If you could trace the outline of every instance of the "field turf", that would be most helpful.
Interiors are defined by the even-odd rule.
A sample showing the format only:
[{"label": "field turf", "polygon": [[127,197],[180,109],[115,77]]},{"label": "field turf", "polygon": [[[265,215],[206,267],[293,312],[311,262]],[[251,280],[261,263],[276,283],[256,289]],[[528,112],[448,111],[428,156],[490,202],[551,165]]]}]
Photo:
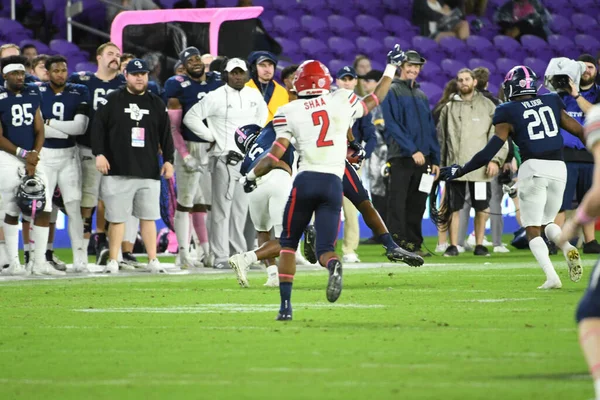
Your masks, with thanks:
[{"label": "field turf", "polygon": [[[578,345],[574,311],[597,257],[584,255],[584,276],[580,283],[570,282],[563,257],[551,257],[564,284],[561,290],[541,291],[536,289],[545,279],[529,250],[481,258],[466,253],[456,258],[430,257],[421,269],[386,263],[379,246],[361,246],[358,252],[365,264],[345,268],[344,292],[334,305],[325,300],[326,271],[311,267],[299,268],[293,291],[294,321],[284,323],[274,321],[279,305],[278,289],[264,288],[265,272],[250,272],[250,289],[239,288],[231,272],[204,271],[188,275],[150,275],[142,273],[108,277],[4,280],[0,285],[0,399],[330,399],[592,399],[592,383]],[[71,252],[59,250],[60,257],[68,261]],[[426,243],[431,249],[435,246],[433,238]]]}]

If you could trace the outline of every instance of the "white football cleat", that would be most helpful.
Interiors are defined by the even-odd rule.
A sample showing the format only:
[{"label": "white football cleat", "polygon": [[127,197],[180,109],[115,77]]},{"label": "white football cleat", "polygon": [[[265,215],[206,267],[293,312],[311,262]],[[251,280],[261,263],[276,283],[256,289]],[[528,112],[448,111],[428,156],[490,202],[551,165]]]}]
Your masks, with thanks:
[{"label": "white football cleat", "polygon": [[558,289],[562,288],[562,282],[561,282],[559,277],[557,275],[555,278],[549,279],[541,286],[538,287],[538,289],[546,290],[553,289]]},{"label": "white football cleat", "polygon": [[73,263],[73,272],[78,273],[90,273],[90,271],[88,268],[87,262],[83,261],[78,261]]},{"label": "white football cleat", "polygon": [[249,283],[247,277],[247,273],[250,267],[250,262],[245,258],[243,253],[241,254],[237,254],[230,257],[228,261],[229,264],[236,274],[238,282],[241,287],[249,287]]},{"label": "white football cleat", "polygon": [[9,265],[10,266],[2,270],[2,275],[13,276],[24,276],[29,275],[29,272],[19,263],[21,262],[13,262],[13,263]]},{"label": "white football cleat", "polygon": [[155,258],[149,262],[146,269],[150,272],[153,273],[167,273],[166,269],[161,265],[159,260]]},{"label": "white football cleat", "polygon": [[263,285],[266,287],[279,287],[279,280],[277,275],[273,276],[269,276],[267,282]]},{"label": "white football cleat", "polygon": [[464,253],[466,251],[465,248],[465,247],[459,245],[455,246],[457,247],[459,253]]},{"label": "white football cleat", "polygon": [[343,263],[360,263],[361,261],[356,253],[353,253],[349,254],[343,255]]},{"label": "white football cleat", "polygon": [[191,268],[199,268],[203,267],[203,263],[199,261],[195,260],[188,256],[187,257],[183,257],[180,255],[176,258],[175,267],[185,270]]},{"label": "white football cleat", "polygon": [[112,259],[107,262],[102,271],[102,273],[104,273],[117,274],[119,271],[119,266],[117,261]]},{"label": "white football cleat", "polygon": [[34,263],[33,265],[32,272],[33,275],[38,275],[38,276],[42,275],[55,276],[62,276],[66,275],[66,272],[57,270],[48,262],[44,262],[43,264],[39,265]]},{"label": "white football cleat", "polygon": [[493,251],[495,253],[508,253],[511,251],[504,245],[500,245],[502,246],[494,246]]},{"label": "white football cleat", "polygon": [[437,244],[436,247],[435,252],[438,253],[442,252],[441,253],[445,252],[449,245],[448,243],[443,243],[441,244]]}]

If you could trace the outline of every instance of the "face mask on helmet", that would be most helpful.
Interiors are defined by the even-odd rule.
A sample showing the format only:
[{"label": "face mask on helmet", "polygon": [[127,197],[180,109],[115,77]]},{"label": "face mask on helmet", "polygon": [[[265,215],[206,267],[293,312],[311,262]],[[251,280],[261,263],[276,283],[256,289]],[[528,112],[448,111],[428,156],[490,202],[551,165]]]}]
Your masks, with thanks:
[{"label": "face mask on helmet", "polygon": [[35,177],[25,176],[17,189],[16,198],[17,204],[23,214],[27,216],[31,216],[35,208],[36,211],[42,211],[46,205],[45,186],[41,180]]},{"label": "face mask on helmet", "polygon": [[236,145],[241,153],[245,154],[255,141],[259,134],[262,128],[260,126],[253,124],[249,124],[236,129],[235,136],[235,141]]}]

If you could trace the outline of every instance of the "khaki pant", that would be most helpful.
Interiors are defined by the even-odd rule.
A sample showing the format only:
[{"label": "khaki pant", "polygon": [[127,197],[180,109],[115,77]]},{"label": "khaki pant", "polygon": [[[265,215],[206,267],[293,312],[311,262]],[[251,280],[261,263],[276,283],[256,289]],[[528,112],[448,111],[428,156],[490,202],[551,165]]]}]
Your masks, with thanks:
[{"label": "khaki pant", "polygon": [[355,254],[359,244],[360,231],[359,233],[358,211],[351,201],[350,202],[345,196],[343,199],[343,209],[345,221],[344,224],[344,231],[342,249],[344,255]]}]

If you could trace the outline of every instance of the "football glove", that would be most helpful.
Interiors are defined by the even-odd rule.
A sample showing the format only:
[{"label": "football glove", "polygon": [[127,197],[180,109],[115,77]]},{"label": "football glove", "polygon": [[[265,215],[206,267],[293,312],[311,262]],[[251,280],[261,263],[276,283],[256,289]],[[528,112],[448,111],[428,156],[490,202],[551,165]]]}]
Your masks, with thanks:
[{"label": "football glove", "polygon": [[200,166],[197,159],[190,154],[189,154],[185,156],[183,160],[184,164],[184,169],[188,172],[196,172],[200,170]]},{"label": "football glove", "polygon": [[243,186],[245,193],[250,193],[256,189],[257,185],[256,180],[250,180],[246,177],[248,176],[243,176],[239,181]]},{"label": "football glove", "polygon": [[510,198],[515,198],[517,195],[517,187],[513,185],[502,184],[502,189],[503,193],[508,194]]},{"label": "football glove", "polygon": [[381,171],[381,176],[385,178],[389,176],[390,174],[391,163],[387,162],[382,166]]},{"label": "football glove", "polygon": [[402,51],[399,44],[396,44],[392,50],[387,54],[387,63],[393,65],[397,67],[400,67],[402,63],[406,60],[406,56],[404,52],[405,51]]},{"label": "football glove", "polygon": [[358,157],[359,162],[363,161],[366,155],[366,152],[360,143],[359,143],[355,140],[356,141],[349,142],[348,147],[353,150],[354,150],[354,152],[351,157]]},{"label": "football glove", "polygon": [[441,180],[450,181],[460,177],[463,176],[462,170],[461,166],[457,164],[453,164],[453,165],[441,168],[440,171],[440,178]]}]

